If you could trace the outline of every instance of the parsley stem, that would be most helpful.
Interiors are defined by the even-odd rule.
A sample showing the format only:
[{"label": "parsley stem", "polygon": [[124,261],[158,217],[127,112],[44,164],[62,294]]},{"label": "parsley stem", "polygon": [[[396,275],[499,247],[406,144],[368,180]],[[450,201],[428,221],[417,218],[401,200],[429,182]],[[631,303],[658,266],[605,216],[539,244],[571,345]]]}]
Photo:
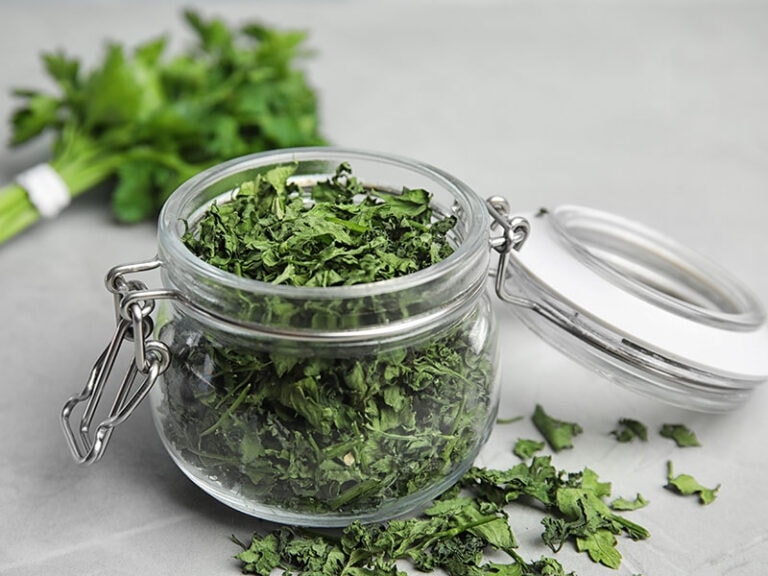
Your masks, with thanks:
[{"label": "parsley stem", "polygon": [[15,183],[11,183],[0,189],[0,214],[4,214],[8,210],[23,204],[27,197],[25,190],[19,185]]},{"label": "parsley stem", "polygon": [[442,440],[450,440],[454,438],[454,436],[450,434],[438,434],[433,432],[429,432],[422,434],[399,434],[379,429],[366,424],[365,428],[371,431],[386,438],[411,442],[416,438],[423,437],[428,438],[438,438]]},{"label": "parsley stem", "polygon": [[421,548],[425,548],[432,545],[435,542],[444,538],[451,538],[463,533],[476,527],[484,525],[496,520],[503,519],[503,516],[493,515],[487,515],[472,521],[441,532],[439,532],[433,535],[422,544]]},{"label": "parsley stem", "polygon": [[9,184],[0,189],[0,244],[14,236],[38,220],[40,216],[29,200],[26,192],[20,185],[15,184]]},{"label": "parsley stem", "polygon": [[[51,166],[65,182],[70,193],[74,197],[91,188],[106,181],[117,169],[123,160],[122,154],[98,151],[83,145],[65,147],[62,153],[49,162]],[[30,201],[26,191],[19,184],[11,183],[0,189],[0,245],[39,220],[40,215]],[[73,139],[78,137],[73,135]]]},{"label": "parsley stem", "polygon": [[512,417],[508,418],[497,418],[496,423],[496,424],[501,425],[505,425],[515,423],[524,420],[525,417],[521,415],[521,416]]},{"label": "parsley stem", "polygon": [[351,501],[357,498],[380,488],[381,483],[375,479],[368,479],[343,492],[331,503],[331,507],[335,509],[340,508]]},{"label": "parsley stem", "polygon": [[213,425],[202,432],[200,436],[204,437],[212,433],[221,426],[224,421],[229,417],[246,398],[250,390],[250,384],[247,384],[240,393],[236,399]]}]

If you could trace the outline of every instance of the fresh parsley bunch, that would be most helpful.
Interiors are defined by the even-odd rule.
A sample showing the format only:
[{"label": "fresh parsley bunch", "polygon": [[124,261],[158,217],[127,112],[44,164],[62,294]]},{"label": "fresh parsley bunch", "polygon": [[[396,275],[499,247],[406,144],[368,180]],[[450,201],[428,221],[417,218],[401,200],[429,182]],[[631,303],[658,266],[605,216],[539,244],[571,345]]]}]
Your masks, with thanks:
[{"label": "fresh parsley bunch", "polygon": [[[46,70],[57,86],[57,94],[34,90],[15,90],[15,95],[23,99],[23,104],[13,115],[11,145],[19,145],[48,132],[54,134],[50,165],[62,179],[73,197],[107,181],[115,186],[111,202],[116,219],[122,222],[134,222],[153,216],[177,185],[204,169],[228,159],[248,153],[286,147],[324,144],[318,128],[317,98],[301,70],[294,66],[295,59],[306,54],[302,47],[304,32],[281,31],[251,22],[234,30],[218,19],[206,20],[190,9],[183,16],[195,35],[196,42],[186,51],[174,57],[166,57],[166,38],[162,37],[147,42],[129,52],[118,43],[109,44],[102,64],[86,74],[77,60],[59,52],[42,55]],[[39,219],[40,215],[20,184],[10,184],[0,190],[0,244]]]}]

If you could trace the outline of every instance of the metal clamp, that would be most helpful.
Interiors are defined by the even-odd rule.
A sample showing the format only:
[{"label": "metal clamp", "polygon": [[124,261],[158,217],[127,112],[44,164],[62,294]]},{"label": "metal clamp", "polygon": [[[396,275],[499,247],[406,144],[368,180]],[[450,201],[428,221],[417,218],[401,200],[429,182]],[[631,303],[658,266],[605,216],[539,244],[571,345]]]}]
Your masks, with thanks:
[{"label": "metal clamp", "polygon": [[[109,344],[97,360],[81,393],[70,398],[65,404],[61,413],[61,423],[72,455],[79,464],[92,464],[102,457],[114,428],[129,417],[170,363],[170,352],[164,343],[151,339],[153,324],[151,315],[157,299],[174,297],[175,292],[163,290],[150,291],[141,281],[124,279],[126,274],[152,270],[160,266],[161,262],[157,259],[145,262],[118,266],[110,270],[106,279],[106,288],[115,295],[116,330]],[[116,392],[114,400],[106,418],[100,421],[92,435],[91,430],[97,409],[121,347],[125,341],[133,343],[133,359]],[[73,429],[71,419],[73,412],[80,403],[86,403],[77,430]]]},{"label": "metal clamp", "polygon": [[523,217],[511,215],[509,205],[506,199],[497,195],[486,200],[487,209],[492,218],[491,230],[501,229],[501,234],[491,237],[491,247],[499,253],[499,260],[495,272],[495,290],[499,298],[505,302],[529,308],[535,308],[536,304],[529,300],[511,293],[506,288],[506,280],[509,268],[509,260],[513,253],[521,249],[530,232],[530,225],[527,219]]}]

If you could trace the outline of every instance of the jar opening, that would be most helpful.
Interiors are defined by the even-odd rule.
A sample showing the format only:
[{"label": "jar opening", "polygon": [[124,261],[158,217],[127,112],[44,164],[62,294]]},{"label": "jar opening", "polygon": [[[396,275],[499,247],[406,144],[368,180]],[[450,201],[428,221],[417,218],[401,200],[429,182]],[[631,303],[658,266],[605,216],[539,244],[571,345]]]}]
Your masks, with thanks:
[{"label": "jar opening", "polygon": [[[454,308],[484,285],[489,261],[487,213],[483,202],[466,185],[447,174],[428,165],[397,157],[337,148],[300,148],[257,154],[236,159],[208,170],[185,183],[169,198],[161,212],[159,226],[159,257],[163,262],[163,280],[167,287],[181,291],[198,306],[239,323],[254,326],[276,325],[300,331],[349,331],[441,313],[441,309]],[[458,220],[451,239],[455,244],[453,253],[438,263],[397,278],[349,285],[320,287],[273,284],[239,276],[212,266],[191,252],[181,240],[188,222],[192,223],[211,202],[224,198],[244,182],[279,165],[294,164],[298,167],[292,178],[298,183],[328,179],[343,161],[350,165],[356,178],[367,186],[379,190],[425,189],[431,193],[434,210],[441,215],[456,215]],[[297,309],[317,311],[331,303],[345,303],[327,317],[308,326],[304,316],[275,318],[273,312],[285,304]]]}]

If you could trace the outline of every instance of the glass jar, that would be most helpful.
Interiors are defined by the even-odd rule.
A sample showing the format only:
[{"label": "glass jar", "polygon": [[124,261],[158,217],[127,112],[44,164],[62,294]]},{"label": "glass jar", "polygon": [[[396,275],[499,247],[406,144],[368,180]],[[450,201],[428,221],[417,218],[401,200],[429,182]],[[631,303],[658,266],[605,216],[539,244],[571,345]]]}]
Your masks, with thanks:
[{"label": "glass jar", "polygon": [[[93,463],[101,457],[113,431],[149,395],[158,433],[172,458],[193,483],[233,508],[264,519],[302,525],[328,527],[393,518],[424,504],[455,482],[471,465],[494,425],[500,390],[499,349],[487,278],[495,275],[495,292],[533,331],[575,359],[623,385],[674,404],[706,411],[729,410],[746,401],[755,387],[768,379],[768,328],[762,306],[738,281],[691,251],[636,223],[589,209],[568,206],[515,216],[503,198],[480,199],[463,183],[439,169],[408,159],[337,148],[307,148],[272,152],[240,158],[209,169],[182,185],[165,204],[159,219],[159,250],[155,260],[112,268],[106,286],[115,296],[117,325],[113,339],[98,360],[82,393],[66,402],[61,418],[72,455],[79,463]],[[350,164],[357,179],[381,193],[399,194],[403,187],[428,189],[437,217],[452,216],[458,221],[448,238],[454,252],[437,264],[394,280],[326,288],[277,285],[244,278],[207,264],[183,245],[182,236],[213,202],[227,202],[242,183],[279,165],[296,164],[291,180],[303,189],[332,176],[342,161]],[[106,416],[91,430],[114,362],[124,342],[132,342],[134,359]],[[129,275],[160,268],[162,288],[153,290]],[[84,405],[76,433],[70,421],[80,404]],[[163,303],[153,322],[154,302]]]},{"label": "glass jar", "polygon": [[[217,166],[182,185],[165,204],[159,220],[159,252],[162,285],[168,294],[156,318],[155,339],[168,349],[167,366],[152,387],[151,402],[156,427],[171,457],[193,482],[231,507],[262,518],[302,525],[341,526],[356,520],[368,522],[394,517],[429,501],[466,472],[489,435],[497,413],[499,390],[496,329],[486,286],[490,256],[487,243],[488,217],[485,204],[464,184],[438,170],[419,163],[351,151],[316,149],[258,155]],[[398,278],[372,283],[321,288],[277,285],[240,277],[204,262],[185,246],[180,237],[213,202],[226,202],[239,185],[279,165],[298,164],[291,180],[304,188],[331,177],[341,162],[349,162],[357,179],[385,193],[397,193],[405,187],[427,189],[432,195],[433,210],[439,215],[458,217],[450,236],[454,252],[436,265]]]},{"label": "glass jar", "polygon": [[[315,151],[254,157],[222,165],[183,185],[164,206],[158,227],[163,286],[183,293],[192,304],[170,300],[158,315],[157,338],[169,347],[171,361],[151,393],[152,409],[160,436],[179,467],[198,485],[232,507],[263,518],[297,524],[331,526],[389,518],[430,500],[467,471],[491,430],[498,404],[497,342],[486,284],[489,254],[481,232],[487,228],[485,205],[461,183],[424,165],[347,152]],[[444,215],[462,215],[454,231],[455,254],[427,269],[382,282],[324,288],[277,285],[236,276],[205,263],[181,243],[180,235],[212,201],[224,201],[238,184],[270,169],[294,162],[298,165],[292,180],[303,187],[330,177],[339,163],[349,161],[357,178],[383,191],[423,188],[432,192],[436,211]]]}]

